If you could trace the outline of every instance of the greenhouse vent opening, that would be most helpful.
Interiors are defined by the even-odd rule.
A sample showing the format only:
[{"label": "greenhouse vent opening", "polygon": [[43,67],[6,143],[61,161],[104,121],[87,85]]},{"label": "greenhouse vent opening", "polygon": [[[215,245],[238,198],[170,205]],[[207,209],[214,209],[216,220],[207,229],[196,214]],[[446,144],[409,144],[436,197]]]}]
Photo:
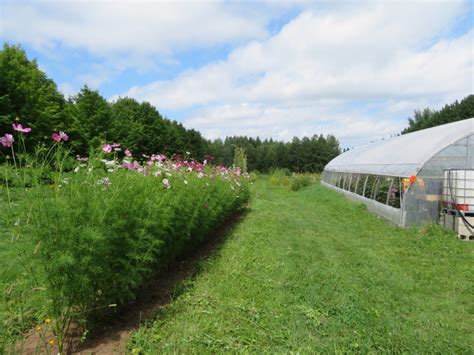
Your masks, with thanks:
[{"label": "greenhouse vent opening", "polygon": [[[439,222],[440,216],[447,205],[457,207],[455,212],[474,219],[474,205],[466,204],[460,209],[451,200],[443,201],[443,182],[448,170],[474,170],[474,118],[463,120],[418,131],[352,149],[338,156],[326,165],[321,178],[321,184],[343,193],[352,199],[366,204],[371,211],[401,227]],[[464,193],[474,194],[474,189],[463,189]],[[444,199],[451,199],[445,192]]]}]

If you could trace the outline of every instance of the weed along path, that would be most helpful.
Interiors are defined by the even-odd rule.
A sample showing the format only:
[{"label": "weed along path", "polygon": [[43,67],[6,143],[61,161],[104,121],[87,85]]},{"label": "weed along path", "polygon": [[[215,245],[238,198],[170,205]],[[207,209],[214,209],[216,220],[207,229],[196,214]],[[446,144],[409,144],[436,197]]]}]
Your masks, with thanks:
[{"label": "weed along path", "polygon": [[149,321],[130,337],[128,348],[129,352],[152,354],[159,352],[196,353],[210,353],[226,351],[272,352],[298,351],[303,352],[372,352],[470,353],[474,347],[472,290],[473,244],[463,242],[435,227],[421,229],[403,230],[391,226],[369,213],[360,205],[350,202],[341,196],[316,184],[296,192],[271,186],[263,178],[255,185],[250,214],[230,234],[220,249],[209,258],[199,264],[199,273],[194,277],[183,280],[176,287],[174,300],[160,310],[155,321]]}]

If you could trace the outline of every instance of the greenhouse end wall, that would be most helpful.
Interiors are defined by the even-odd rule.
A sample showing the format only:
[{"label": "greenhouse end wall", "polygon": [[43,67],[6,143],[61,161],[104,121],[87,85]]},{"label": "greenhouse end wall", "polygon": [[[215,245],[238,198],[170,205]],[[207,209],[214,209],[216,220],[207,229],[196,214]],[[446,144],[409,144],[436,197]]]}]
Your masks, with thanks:
[{"label": "greenhouse end wall", "polygon": [[444,174],[444,170],[453,169],[474,169],[474,134],[455,142],[437,153],[425,163],[419,172],[415,183],[409,188],[406,194],[404,203],[405,219],[402,224],[404,226],[421,225],[438,221],[441,207],[442,189],[442,185]]}]

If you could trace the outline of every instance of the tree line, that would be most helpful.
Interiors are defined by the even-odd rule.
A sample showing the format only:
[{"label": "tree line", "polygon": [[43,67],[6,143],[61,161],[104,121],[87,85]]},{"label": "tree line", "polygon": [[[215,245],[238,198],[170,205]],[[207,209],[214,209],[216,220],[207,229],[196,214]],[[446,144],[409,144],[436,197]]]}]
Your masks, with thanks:
[{"label": "tree line", "polygon": [[244,148],[247,157],[249,170],[267,171],[273,168],[285,168],[296,171],[320,172],[326,163],[340,153],[339,144],[334,136],[319,136],[295,138],[289,143],[245,137],[230,137],[209,141],[194,129],[187,129],[180,123],[166,118],[153,106],[147,102],[140,102],[130,97],[122,97],[113,102],[108,102],[98,91],[85,86],[75,95],[66,99],[59,91],[56,84],[39,69],[36,60],[29,60],[24,50],[18,45],[4,44],[0,54],[0,130],[1,134],[11,131],[11,125],[16,120],[32,129],[27,141],[27,149],[31,151],[38,144],[51,142],[51,132],[61,130],[66,131],[70,138],[69,144],[74,154],[84,155],[104,142],[116,142],[136,153],[144,154],[163,153],[169,156],[184,154],[189,151],[195,159],[203,160],[212,155],[216,163],[231,166],[236,147]]},{"label": "tree line", "polygon": [[321,172],[329,161],[340,154],[340,150],[339,143],[335,137],[331,135],[325,137],[321,135],[315,135],[311,137],[304,137],[301,139],[296,137],[290,142],[275,141],[271,139],[263,139],[241,136],[228,137],[223,140],[219,139],[214,140],[210,146],[212,155],[216,157],[216,161],[224,165],[228,165],[232,163],[235,147],[243,148],[247,157],[247,166],[248,170],[266,172],[276,168],[283,169],[287,169],[294,172]]},{"label": "tree line", "polygon": [[466,119],[474,117],[474,95],[471,94],[460,101],[456,101],[451,104],[446,104],[441,110],[434,110],[427,108],[420,110],[414,110],[414,116],[408,119],[409,125],[401,132],[404,134],[452,122]]}]

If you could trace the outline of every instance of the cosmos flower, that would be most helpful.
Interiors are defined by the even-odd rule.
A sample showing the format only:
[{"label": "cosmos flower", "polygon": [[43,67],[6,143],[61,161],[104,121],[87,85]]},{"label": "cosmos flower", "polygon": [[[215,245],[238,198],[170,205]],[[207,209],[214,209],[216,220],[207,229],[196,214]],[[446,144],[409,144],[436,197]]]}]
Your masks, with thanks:
[{"label": "cosmos flower", "polygon": [[28,133],[31,132],[32,129],[27,127],[23,128],[22,124],[17,124],[13,123],[12,126],[14,130],[20,132],[24,133]]},{"label": "cosmos flower", "polygon": [[66,141],[68,141],[69,137],[68,136],[65,132],[61,131],[60,130],[59,134],[57,133],[53,133],[52,137],[56,142],[60,142],[61,140]]},{"label": "cosmos flower", "polygon": [[103,144],[102,147],[102,151],[105,153],[111,153],[113,148],[112,145],[108,144]]},{"label": "cosmos flower", "polygon": [[10,148],[15,140],[11,134],[6,134],[2,137],[0,137],[0,144],[1,144],[6,148]]}]

